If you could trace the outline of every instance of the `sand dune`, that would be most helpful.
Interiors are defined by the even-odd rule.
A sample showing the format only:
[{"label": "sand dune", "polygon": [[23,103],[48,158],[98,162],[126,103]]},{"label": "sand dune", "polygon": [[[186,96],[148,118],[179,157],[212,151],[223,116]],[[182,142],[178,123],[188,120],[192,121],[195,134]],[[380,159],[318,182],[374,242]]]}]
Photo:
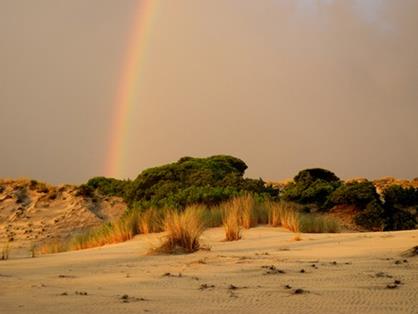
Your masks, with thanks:
[{"label": "sand dune", "polygon": [[415,313],[418,306],[418,257],[402,255],[405,251],[418,244],[418,231],[327,234],[301,234],[302,241],[294,241],[294,234],[279,228],[258,227],[245,231],[242,240],[234,242],[223,242],[223,229],[217,228],[206,231],[203,236],[203,243],[210,247],[210,251],[201,251],[188,255],[147,255],[149,248],[158,244],[161,234],[141,235],[129,242],[92,249],[24,259],[14,259],[0,262],[0,313],[222,313]]},{"label": "sand dune", "polygon": [[113,197],[87,198],[77,194],[77,188],[71,185],[55,186],[39,183],[33,184],[29,179],[11,180],[0,179],[0,249],[7,241],[13,250],[12,254],[22,256],[27,255],[31,246],[45,242],[63,239],[80,230],[100,225],[104,222],[119,218],[126,209],[126,205],[121,198]]}]

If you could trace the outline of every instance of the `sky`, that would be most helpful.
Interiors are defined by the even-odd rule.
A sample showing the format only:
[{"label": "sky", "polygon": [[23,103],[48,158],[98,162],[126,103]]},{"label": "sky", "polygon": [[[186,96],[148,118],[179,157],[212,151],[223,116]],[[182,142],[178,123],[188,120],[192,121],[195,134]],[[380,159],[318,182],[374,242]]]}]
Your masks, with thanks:
[{"label": "sky", "polygon": [[94,176],[111,175],[120,178],[135,178],[143,169],[175,161],[184,156],[202,157],[219,154],[229,154],[243,159],[249,167],[246,173],[248,177],[276,180],[292,177],[302,168],[321,167],[332,170],[341,178],[364,177],[371,179],[386,176],[418,178],[418,0],[228,0],[191,0],[159,1],[149,25],[135,88],[136,97],[126,118],[127,132],[123,134],[124,147],[120,147],[119,173],[109,174],[106,165],[110,153],[117,92],[128,51],[139,0],[0,0],[0,177],[28,177],[55,183],[82,183]]}]

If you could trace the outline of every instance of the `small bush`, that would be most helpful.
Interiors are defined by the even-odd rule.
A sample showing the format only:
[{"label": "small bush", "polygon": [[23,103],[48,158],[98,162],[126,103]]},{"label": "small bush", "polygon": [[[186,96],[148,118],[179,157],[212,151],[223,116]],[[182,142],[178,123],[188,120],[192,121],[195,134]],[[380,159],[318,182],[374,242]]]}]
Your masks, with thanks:
[{"label": "small bush", "polygon": [[196,207],[188,207],[183,212],[173,211],[169,211],[166,215],[164,222],[164,229],[167,233],[165,240],[161,246],[156,251],[166,253],[192,253],[200,249],[200,243],[199,239],[204,230],[204,223],[202,218],[203,212]]}]

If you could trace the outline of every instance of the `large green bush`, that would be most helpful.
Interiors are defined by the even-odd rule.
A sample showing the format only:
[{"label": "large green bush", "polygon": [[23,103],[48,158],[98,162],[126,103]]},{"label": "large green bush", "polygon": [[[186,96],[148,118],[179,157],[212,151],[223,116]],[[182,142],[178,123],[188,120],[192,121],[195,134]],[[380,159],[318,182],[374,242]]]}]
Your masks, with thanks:
[{"label": "large green bush", "polygon": [[201,158],[183,157],[177,162],[145,170],[133,181],[129,188],[126,198],[130,206],[142,208],[151,207],[170,207],[183,208],[188,205],[195,203],[200,203],[208,205],[215,205],[232,197],[245,192],[250,192],[259,195],[264,195],[271,198],[278,198],[278,190],[266,185],[261,179],[257,180],[244,178],[243,175],[248,166],[241,160],[231,156],[220,155],[206,158]]}]

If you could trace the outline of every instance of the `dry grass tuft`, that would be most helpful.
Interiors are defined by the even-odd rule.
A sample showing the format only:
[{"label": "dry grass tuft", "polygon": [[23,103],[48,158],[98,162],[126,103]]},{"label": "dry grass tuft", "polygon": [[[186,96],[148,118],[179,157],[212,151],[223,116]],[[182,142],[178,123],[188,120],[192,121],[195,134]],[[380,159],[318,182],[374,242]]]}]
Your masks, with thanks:
[{"label": "dry grass tuft", "polygon": [[257,220],[258,220],[255,209],[255,201],[252,195],[250,194],[245,194],[245,195],[238,197],[235,198],[231,200],[231,206],[237,207],[240,209],[241,215],[241,224],[243,228],[248,229],[256,226],[257,224]]},{"label": "dry grass tuft", "polygon": [[329,217],[325,217],[321,215],[306,214],[300,216],[300,221],[299,226],[300,232],[309,233],[335,233],[340,231],[340,227],[338,223],[335,219]]},{"label": "dry grass tuft", "polygon": [[200,249],[200,243],[199,239],[205,228],[203,218],[203,212],[201,207],[195,206],[190,206],[182,212],[172,211],[168,211],[164,220],[164,229],[167,233],[167,234],[163,243],[159,248],[155,249],[155,252],[172,254],[173,253],[191,253]]},{"label": "dry grass tuft", "polygon": [[163,229],[163,219],[162,215],[157,209],[153,208],[150,208],[141,213],[138,219],[138,224],[139,232],[145,234],[157,232],[161,232]]},{"label": "dry grass tuft", "polygon": [[[223,210],[222,216],[222,220],[225,232],[226,240],[229,241],[235,241],[241,239],[241,214],[239,210],[239,207],[235,206],[225,206]],[[234,203],[230,204],[231,205]]]},{"label": "dry grass tuft", "polygon": [[299,232],[300,228],[300,217],[298,212],[298,208],[296,204],[285,202],[270,202],[267,204],[268,210],[268,222],[271,226],[276,227],[282,226],[294,232]]}]

